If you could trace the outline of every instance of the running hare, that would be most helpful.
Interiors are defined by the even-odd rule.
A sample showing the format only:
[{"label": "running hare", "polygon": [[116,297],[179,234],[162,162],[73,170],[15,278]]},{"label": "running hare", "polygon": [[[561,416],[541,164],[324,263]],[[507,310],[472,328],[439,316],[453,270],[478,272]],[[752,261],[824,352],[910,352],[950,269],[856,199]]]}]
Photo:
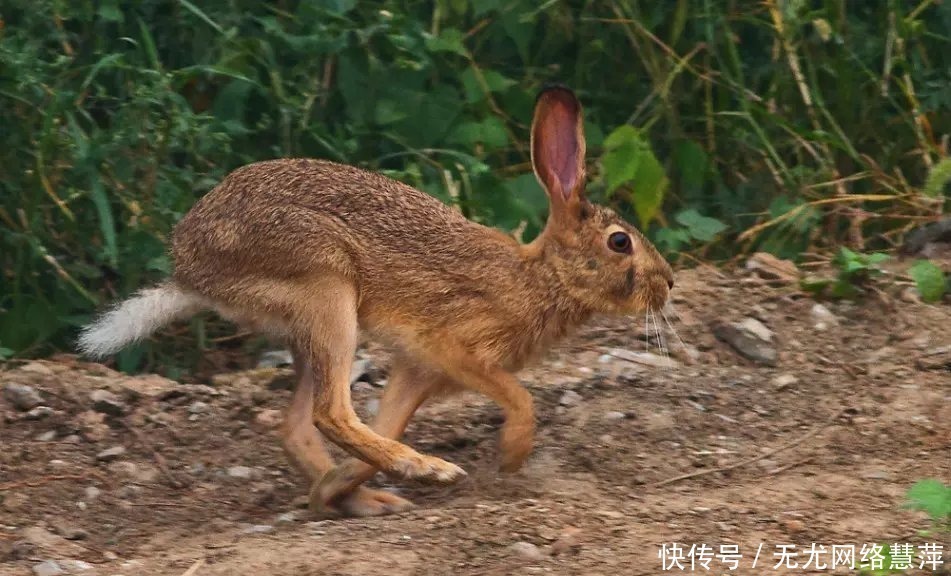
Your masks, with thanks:
[{"label": "running hare", "polygon": [[[311,159],[285,159],[259,162],[235,170],[191,209],[178,224],[171,244],[176,268],[168,282],[141,292],[105,314],[81,334],[80,349],[93,356],[109,355],[167,323],[205,309],[287,339],[294,355],[299,381],[283,427],[283,443],[290,458],[312,480],[311,507],[324,513],[365,516],[403,511],[412,504],[393,494],[360,486],[378,470],[401,477],[453,483],[466,473],[451,462],[417,452],[398,440],[415,410],[430,396],[444,390],[467,389],[483,393],[500,405],[506,415],[500,438],[501,470],[516,471],[532,450],[534,428],[533,399],[513,373],[594,313],[630,314],[663,307],[673,285],[672,269],[645,237],[612,212],[585,200],[585,144],[580,103],[569,89],[552,85],[538,95],[531,132],[531,153],[534,171],[551,202],[545,231],[525,246],[497,230],[474,223],[431,196],[389,178],[346,165]],[[360,329],[395,346],[397,352],[373,427],[360,422],[351,404],[348,376]],[[335,466],[321,438],[325,437],[354,456]]]}]

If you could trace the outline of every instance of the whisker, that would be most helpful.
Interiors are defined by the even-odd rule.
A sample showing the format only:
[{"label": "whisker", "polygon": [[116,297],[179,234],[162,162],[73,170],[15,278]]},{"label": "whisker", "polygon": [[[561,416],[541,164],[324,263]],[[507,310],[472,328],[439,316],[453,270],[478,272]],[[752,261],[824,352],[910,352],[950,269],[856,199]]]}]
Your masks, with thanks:
[{"label": "whisker", "polygon": [[672,367],[670,360],[669,351],[664,334],[658,321],[654,310],[650,308],[649,315],[650,319],[653,321],[654,331],[658,340],[658,346],[661,354],[665,359],[668,369]]},{"label": "whisker", "polygon": [[685,343],[678,333],[670,319],[668,317],[665,311],[662,308],[660,311],[663,318],[667,326],[670,330],[683,350],[687,351],[688,349]]}]

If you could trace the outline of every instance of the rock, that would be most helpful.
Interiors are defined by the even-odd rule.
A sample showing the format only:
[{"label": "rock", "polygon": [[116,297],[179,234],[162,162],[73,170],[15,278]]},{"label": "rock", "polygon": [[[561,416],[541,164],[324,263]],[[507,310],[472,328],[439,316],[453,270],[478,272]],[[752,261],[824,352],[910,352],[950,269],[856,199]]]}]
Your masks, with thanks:
[{"label": "rock", "polygon": [[77,544],[50,532],[42,527],[37,526],[34,526],[23,529],[22,534],[23,539],[47,555],[61,558],[73,556],[79,556],[86,552],[86,549]]},{"label": "rock", "polygon": [[270,525],[253,525],[243,530],[243,534],[260,534],[269,533],[275,530],[274,526]]},{"label": "rock", "polygon": [[376,416],[379,410],[380,402],[378,398],[372,398],[366,401],[366,410],[370,416]]},{"label": "rock", "polygon": [[87,502],[91,502],[97,500],[101,494],[101,490],[95,486],[89,486],[85,488],[84,493],[85,499]]},{"label": "rock", "polygon": [[559,404],[566,407],[571,407],[576,406],[582,402],[582,397],[576,392],[572,390],[568,390],[564,392],[559,401]]},{"label": "rock", "polygon": [[291,352],[287,350],[276,350],[272,351],[268,351],[263,353],[258,361],[257,368],[278,368],[293,365],[293,358]]},{"label": "rock", "polygon": [[66,572],[56,561],[48,560],[32,566],[32,571],[35,576],[56,576],[66,574]]},{"label": "rock", "polygon": [[31,409],[25,414],[25,419],[30,420],[40,420],[48,417],[54,414],[55,412],[51,407],[42,405]]},{"label": "rock", "polygon": [[85,540],[88,536],[88,532],[78,527],[59,523],[55,523],[54,526],[56,533],[68,540]]},{"label": "rock", "polygon": [[753,361],[771,366],[776,364],[778,353],[771,343],[772,337],[772,332],[755,319],[749,318],[742,322],[736,323],[718,323],[713,328],[714,334],[718,339],[727,343],[743,356]]},{"label": "rock", "polygon": [[572,526],[568,526],[562,530],[559,536],[551,545],[550,552],[553,556],[565,553],[580,546],[580,542],[581,530]]},{"label": "rock", "polygon": [[290,511],[279,515],[276,519],[275,524],[286,524],[293,523],[298,521],[298,511]]},{"label": "rock", "polygon": [[367,359],[356,359],[351,366],[350,379],[350,385],[353,386],[357,381],[364,380],[369,374],[371,367],[371,362]]},{"label": "rock", "polygon": [[79,560],[70,560],[62,560],[58,562],[69,574],[74,574],[94,569],[92,564]]},{"label": "rock", "polygon": [[175,394],[179,386],[178,382],[156,375],[134,377],[126,378],[119,381],[116,384],[121,394],[126,398],[134,401],[143,398],[161,398]]},{"label": "rock", "polygon": [[750,256],[745,265],[746,269],[756,274],[762,278],[780,284],[796,284],[799,280],[799,270],[793,262],[788,260],[780,259],[773,255],[765,252],[757,252]]},{"label": "rock", "polygon": [[826,329],[830,326],[838,325],[838,318],[825,306],[819,303],[817,303],[812,306],[810,313],[814,321],[814,329],[821,331]]},{"label": "rock", "polygon": [[127,500],[133,500],[139,497],[143,491],[142,487],[132,484],[128,484],[120,487],[116,492],[116,494],[119,498]]},{"label": "rock", "polygon": [[626,419],[627,418],[627,414],[623,412],[615,411],[609,411],[604,414],[603,417],[604,420],[610,422],[614,422]]},{"label": "rock", "polygon": [[104,389],[99,389],[92,392],[90,398],[93,404],[93,409],[97,412],[111,416],[122,416],[126,411],[126,405],[116,395],[109,391]]},{"label": "rock", "polygon": [[195,401],[188,406],[187,411],[191,414],[202,414],[208,412],[210,408],[209,404],[205,402],[199,401]]},{"label": "rock", "polygon": [[30,386],[16,383],[8,383],[4,385],[3,396],[14,408],[20,411],[28,411],[42,404],[43,399],[36,389]]},{"label": "rock", "polygon": [[254,471],[252,468],[245,466],[234,466],[227,469],[226,473],[228,477],[236,479],[245,480],[250,480],[254,475]]},{"label": "rock", "polygon": [[637,352],[629,350],[615,348],[610,351],[610,356],[645,366],[657,368],[674,368],[680,366],[680,362],[669,357],[647,352]]},{"label": "rock", "polygon": [[150,464],[146,463],[136,463],[128,461],[115,461],[110,464],[108,468],[116,476],[143,484],[153,483],[157,480],[159,473],[158,469]]},{"label": "rock", "polygon": [[105,415],[99,412],[88,410],[78,415],[76,419],[76,423],[79,429],[83,434],[85,438],[91,442],[98,442],[108,438],[111,429],[105,423]]},{"label": "rock", "polygon": [[785,390],[796,384],[799,381],[797,377],[791,374],[783,374],[773,379],[772,383],[776,390],[779,391]]},{"label": "rock", "polygon": [[527,560],[536,561],[544,559],[545,555],[541,551],[536,545],[529,542],[519,541],[509,546],[509,550],[515,554]]},{"label": "rock", "polygon": [[272,409],[263,409],[254,416],[252,424],[254,427],[260,431],[264,431],[274,429],[280,426],[284,419],[283,414],[280,410]]},{"label": "rock", "polygon": [[36,438],[38,441],[47,442],[55,440],[57,438],[57,434],[55,430],[50,430],[37,435]]},{"label": "rock", "polygon": [[96,459],[102,462],[111,462],[117,460],[118,458],[126,453],[126,448],[122,446],[115,446],[97,453]]}]

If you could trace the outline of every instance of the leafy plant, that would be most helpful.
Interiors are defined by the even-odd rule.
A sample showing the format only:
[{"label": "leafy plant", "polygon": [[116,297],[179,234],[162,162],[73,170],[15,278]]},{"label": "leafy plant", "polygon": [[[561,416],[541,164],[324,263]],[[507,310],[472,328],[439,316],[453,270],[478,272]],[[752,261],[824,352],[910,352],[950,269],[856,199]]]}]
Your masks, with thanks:
[{"label": "leafy plant", "polygon": [[908,502],[905,507],[926,512],[929,516],[933,526],[932,530],[951,533],[951,485],[946,485],[937,479],[930,478],[919,480],[909,489],[906,495]]},{"label": "leafy plant", "polygon": [[832,263],[837,267],[837,275],[834,279],[810,277],[803,279],[801,283],[803,289],[824,296],[836,299],[843,298],[853,298],[861,294],[862,289],[870,280],[883,274],[880,264],[888,260],[890,256],[884,253],[874,253],[868,254],[858,253],[842,246]]},{"label": "leafy plant", "polygon": [[932,303],[940,301],[944,296],[948,289],[948,280],[943,270],[935,264],[927,260],[919,260],[910,267],[908,272],[914,281],[923,301]]}]

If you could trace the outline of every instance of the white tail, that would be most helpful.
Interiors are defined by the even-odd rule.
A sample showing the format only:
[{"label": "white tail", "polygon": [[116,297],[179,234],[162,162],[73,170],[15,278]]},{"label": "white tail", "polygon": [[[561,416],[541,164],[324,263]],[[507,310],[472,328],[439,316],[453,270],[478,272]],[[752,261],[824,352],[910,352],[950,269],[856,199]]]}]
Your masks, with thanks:
[{"label": "white tail", "polygon": [[165,284],[157,287],[143,290],[102,315],[92,324],[83,329],[79,339],[78,346],[83,353],[91,357],[100,358],[117,352],[127,345],[145,338],[161,327],[173,321],[191,316],[202,308],[202,301],[199,296],[184,292],[173,284]]}]

